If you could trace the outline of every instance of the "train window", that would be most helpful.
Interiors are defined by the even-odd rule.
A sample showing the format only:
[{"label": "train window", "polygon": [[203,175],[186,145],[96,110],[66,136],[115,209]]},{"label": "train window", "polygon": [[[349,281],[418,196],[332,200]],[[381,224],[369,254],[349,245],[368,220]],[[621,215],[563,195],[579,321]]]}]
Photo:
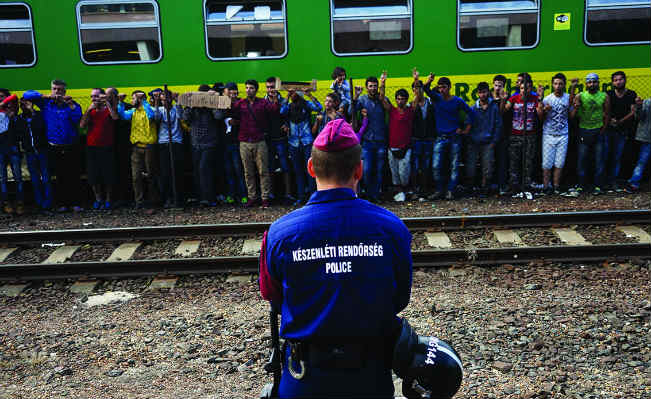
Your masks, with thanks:
[{"label": "train window", "polygon": [[285,0],[206,0],[204,4],[207,51],[208,57],[213,60],[264,59],[284,57],[287,53],[287,42]]},{"label": "train window", "polygon": [[457,39],[458,47],[464,51],[474,51],[504,49],[518,49],[531,48],[537,45],[539,38],[540,0],[500,1],[476,0],[458,0],[458,22]]},{"label": "train window", "polygon": [[397,54],[404,54],[411,51],[413,44],[413,9],[411,0],[331,0],[331,40],[333,53],[339,56],[362,55]]},{"label": "train window", "polygon": [[589,45],[644,44],[648,44],[651,40],[651,6],[648,0],[587,0],[584,35],[585,42]]},{"label": "train window", "polygon": [[109,2],[105,0],[85,0],[77,3],[77,16],[79,31],[80,48],[82,60],[88,64],[106,64],[149,63],[158,62],[162,56],[158,3],[153,0],[143,0],[136,2],[132,0],[115,0]]},{"label": "train window", "polygon": [[0,6],[0,68],[7,67],[26,67],[33,66],[36,62],[36,54],[33,33],[31,10],[25,3],[2,3]]}]

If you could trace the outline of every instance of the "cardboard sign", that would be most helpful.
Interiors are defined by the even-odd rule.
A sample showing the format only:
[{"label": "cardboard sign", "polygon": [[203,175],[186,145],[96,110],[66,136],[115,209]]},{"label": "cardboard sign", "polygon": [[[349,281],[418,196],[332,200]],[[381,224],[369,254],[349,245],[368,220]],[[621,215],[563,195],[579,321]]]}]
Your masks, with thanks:
[{"label": "cardboard sign", "polygon": [[282,81],[278,78],[276,78],[275,89],[278,90],[282,90],[286,91],[290,90],[303,91],[311,90],[313,92],[317,90],[317,81],[318,80],[314,79],[310,82],[298,82]]},{"label": "cardboard sign", "polygon": [[188,92],[179,95],[178,100],[179,105],[187,107],[202,107],[216,109],[229,109],[231,106],[231,98],[227,96],[221,96],[217,93],[201,92]]}]

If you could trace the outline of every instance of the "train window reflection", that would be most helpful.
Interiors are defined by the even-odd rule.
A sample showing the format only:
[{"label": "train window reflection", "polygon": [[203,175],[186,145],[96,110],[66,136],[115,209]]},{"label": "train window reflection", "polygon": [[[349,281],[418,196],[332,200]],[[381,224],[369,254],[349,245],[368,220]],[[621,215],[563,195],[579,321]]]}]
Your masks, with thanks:
[{"label": "train window reflection", "polygon": [[242,0],[238,1],[220,0],[207,0],[204,4],[207,50],[208,57],[212,60],[227,60],[271,58],[283,58],[287,52],[287,38],[284,0]]},{"label": "train window reflection", "polygon": [[88,64],[150,63],[159,61],[162,57],[162,51],[160,31],[158,4],[152,0],[143,0],[138,2],[128,1],[119,1],[105,2],[89,0],[78,3],[77,9],[82,61]]},{"label": "train window reflection", "polygon": [[7,67],[26,67],[33,66],[36,62],[36,51],[34,41],[31,11],[29,7],[23,3],[4,3],[0,5],[0,68]]},{"label": "train window reflection", "polygon": [[531,48],[537,45],[539,38],[540,0],[500,1],[474,0],[458,0],[458,30],[457,34],[458,46],[461,50],[470,51],[501,49],[516,49]]},{"label": "train window reflection", "polygon": [[403,54],[411,51],[413,44],[413,24],[412,19],[413,9],[411,0],[381,0],[377,1],[365,0],[331,0],[331,24],[332,50],[335,55],[344,56],[352,55],[391,54]]},{"label": "train window reflection", "polygon": [[584,37],[587,44],[592,45],[644,44],[648,44],[651,40],[651,6],[648,0],[586,0],[586,11]]}]

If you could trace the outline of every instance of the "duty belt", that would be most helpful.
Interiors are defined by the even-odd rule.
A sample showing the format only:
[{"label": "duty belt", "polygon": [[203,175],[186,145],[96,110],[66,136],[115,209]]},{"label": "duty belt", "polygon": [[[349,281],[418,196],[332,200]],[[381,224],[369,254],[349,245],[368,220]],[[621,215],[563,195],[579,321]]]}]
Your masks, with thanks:
[{"label": "duty belt", "polygon": [[[321,369],[362,369],[370,360],[390,367],[393,346],[388,338],[361,338],[356,337],[349,340],[345,336],[335,340],[312,340],[308,341],[286,340],[284,345],[289,347],[288,369],[293,378],[298,380],[302,379],[306,371],[306,365]],[[285,347],[283,352],[288,351]]]}]

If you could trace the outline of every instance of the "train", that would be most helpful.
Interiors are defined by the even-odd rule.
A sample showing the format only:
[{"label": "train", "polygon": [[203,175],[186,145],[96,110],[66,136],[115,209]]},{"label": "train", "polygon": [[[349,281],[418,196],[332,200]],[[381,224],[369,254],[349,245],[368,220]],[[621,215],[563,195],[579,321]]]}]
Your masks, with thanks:
[{"label": "train", "polygon": [[451,78],[454,93],[470,103],[476,98],[475,87],[480,80],[490,82],[495,74],[507,75],[509,88],[518,72],[530,72],[535,83],[549,86],[551,76],[559,71],[582,80],[588,72],[597,72],[602,78],[603,89],[607,89],[612,71],[623,70],[628,74],[628,86],[644,97],[651,96],[651,5],[648,0],[524,0],[502,1],[476,0],[183,0],[0,0],[0,86],[16,92],[32,89],[48,92],[51,79],[64,79],[68,84],[69,94],[88,105],[90,88],[114,86],[125,92],[138,88],[148,90],[168,84],[173,91],[189,91],[204,83],[257,80],[275,76],[294,81],[317,81],[320,96],[327,94],[334,66],[344,67],[357,86],[367,77],[388,70],[388,91],[410,86],[412,68]]}]

